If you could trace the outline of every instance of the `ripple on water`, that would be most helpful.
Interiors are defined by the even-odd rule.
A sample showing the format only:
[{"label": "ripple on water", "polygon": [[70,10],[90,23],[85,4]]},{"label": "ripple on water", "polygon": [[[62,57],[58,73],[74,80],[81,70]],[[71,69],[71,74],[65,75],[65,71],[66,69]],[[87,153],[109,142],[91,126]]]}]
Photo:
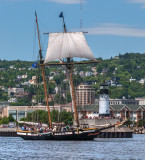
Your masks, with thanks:
[{"label": "ripple on water", "polygon": [[144,150],[145,146],[145,135],[134,135],[133,138],[129,139],[96,139],[93,141],[26,141],[20,138],[14,137],[0,137],[0,159],[5,160],[5,159],[14,160],[22,160],[39,159],[46,160],[44,159],[55,160],[97,160],[95,159],[102,160],[112,160],[129,160],[136,160],[136,159],[140,160],[145,159],[145,154]]}]

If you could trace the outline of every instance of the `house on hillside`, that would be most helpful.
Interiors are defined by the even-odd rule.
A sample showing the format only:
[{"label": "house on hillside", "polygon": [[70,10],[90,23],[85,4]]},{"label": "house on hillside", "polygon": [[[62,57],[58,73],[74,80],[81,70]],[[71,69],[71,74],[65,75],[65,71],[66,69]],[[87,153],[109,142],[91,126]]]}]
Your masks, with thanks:
[{"label": "house on hillside", "polygon": [[108,71],[108,69],[102,69],[101,74],[102,75],[106,74]]},{"label": "house on hillside", "polygon": [[94,75],[92,74],[94,73],[89,71],[85,73],[85,76],[88,77]]},{"label": "house on hillside", "polygon": [[133,79],[132,77],[128,80],[131,82],[136,82],[136,79]]},{"label": "house on hillside", "polygon": [[98,75],[98,72],[94,71],[96,72],[93,72],[93,75],[96,76]]},{"label": "house on hillside", "polygon": [[0,89],[5,92],[9,91],[8,90],[8,88],[4,86],[0,86]]},{"label": "house on hillside", "polygon": [[137,66],[137,69],[141,69],[141,66]]},{"label": "house on hillside", "polygon": [[81,77],[84,77],[85,75],[84,71],[80,71],[79,74]]},{"label": "house on hillside", "polygon": [[30,82],[25,82],[20,84],[23,85],[30,86],[31,85]]},{"label": "house on hillside", "polygon": [[24,70],[26,69],[24,68],[18,68],[19,71]]},{"label": "house on hillside", "polygon": [[36,83],[36,79],[32,80],[27,81],[31,84],[29,85],[36,85],[37,81]]},{"label": "house on hillside", "polygon": [[5,71],[5,68],[0,68],[0,71]]},{"label": "house on hillside", "polygon": [[60,74],[60,72],[56,71],[51,71],[50,74],[50,76],[59,76]]},{"label": "house on hillside", "polygon": [[20,84],[14,84],[16,85],[14,86],[19,88],[20,86]]},{"label": "house on hillside", "polygon": [[31,78],[28,82],[32,85],[36,85],[37,81],[37,76],[32,76],[32,80]]},{"label": "house on hillside", "polygon": [[29,75],[25,74],[23,75],[22,76],[23,80],[24,79],[28,77],[28,76]]},{"label": "house on hillside", "polygon": [[73,74],[76,75],[78,74],[78,71],[74,71]]},{"label": "house on hillside", "polygon": [[16,98],[10,98],[8,101],[8,102],[13,103],[17,103],[18,102]]},{"label": "house on hillside", "polygon": [[144,83],[145,85],[145,78],[141,78],[143,79],[138,80],[139,83],[143,85]]},{"label": "house on hillside", "polygon": [[10,67],[10,69],[14,69],[14,65],[10,65],[9,69]]},{"label": "house on hillside", "polygon": [[16,94],[20,92],[24,92],[24,88],[8,88],[8,96],[11,96],[12,94]]},{"label": "house on hillside", "polygon": [[96,67],[91,67],[91,70],[94,72],[96,72]]},{"label": "house on hillside", "polygon": [[49,81],[53,80],[54,78],[55,77],[51,76],[49,77]]},{"label": "house on hillside", "polygon": [[112,58],[118,60],[119,58],[119,56],[116,56]]},{"label": "house on hillside", "polygon": [[14,95],[16,98],[24,98],[25,96],[29,96],[29,93],[25,92],[20,92]]},{"label": "house on hillside", "polygon": [[22,79],[22,75],[17,75],[17,79]]}]

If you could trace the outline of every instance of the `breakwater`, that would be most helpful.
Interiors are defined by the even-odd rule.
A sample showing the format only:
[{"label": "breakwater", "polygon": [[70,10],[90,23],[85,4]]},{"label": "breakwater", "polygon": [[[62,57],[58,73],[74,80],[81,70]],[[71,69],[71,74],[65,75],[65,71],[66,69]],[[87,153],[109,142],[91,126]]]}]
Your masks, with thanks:
[{"label": "breakwater", "polygon": [[17,137],[16,129],[18,128],[0,128],[0,137]]}]

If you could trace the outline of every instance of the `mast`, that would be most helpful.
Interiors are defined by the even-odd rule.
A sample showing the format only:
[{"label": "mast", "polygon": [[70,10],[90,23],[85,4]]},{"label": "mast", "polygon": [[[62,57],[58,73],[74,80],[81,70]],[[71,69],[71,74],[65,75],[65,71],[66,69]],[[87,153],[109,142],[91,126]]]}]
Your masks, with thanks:
[{"label": "mast", "polygon": [[45,77],[44,70],[44,66],[42,65],[41,64],[43,64],[44,61],[43,60],[42,52],[41,47],[40,39],[39,32],[39,28],[37,19],[37,15],[35,11],[36,21],[37,29],[39,44],[39,49],[40,63],[41,67],[43,80],[45,93],[45,97],[47,105],[48,113],[49,120],[50,130],[52,127],[51,117],[50,114],[50,110],[48,98],[46,86]]},{"label": "mast", "polygon": [[[74,110],[75,118],[77,126],[77,130],[79,131],[79,128],[78,130],[79,126],[78,114],[77,110],[75,98],[75,94],[73,82],[72,75],[73,64],[69,65],[66,65],[67,70],[68,68],[69,73],[69,77],[68,78],[70,79],[70,83],[71,87],[70,85],[71,89],[69,90],[73,93],[71,93],[72,97],[72,101],[74,106]],[[67,31],[64,19],[63,12],[61,12],[59,16],[61,18],[63,18],[63,30],[66,34],[67,32]],[[71,62],[71,58],[67,58],[67,63],[69,64]]]},{"label": "mast", "polygon": [[[69,82],[70,92],[72,100],[72,110],[74,113],[74,108],[73,107],[74,105],[72,93],[72,88],[70,78],[70,70],[65,66],[61,66],[65,69],[66,73],[66,76]],[[61,12],[59,16],[61,18],[63,18],[63,32],[67,33],[67,31],[64,19],[63,12]],[[64,60],[63,62],[60,58],[59,61],[60,63],[64,63]]]},{"label": "mast", "polygon": [[[73,65],[71,65],[69,70],[70,74],[70,81],[72,93],[73,104],[74,106],[74,111],[76,120],[77,128],[79,128],[79,124],[78,115],[76,104],[75,98],[75,94],[73,82],[72,75],[72,71]],[[68,62],[70,59],[69,57]]]}]

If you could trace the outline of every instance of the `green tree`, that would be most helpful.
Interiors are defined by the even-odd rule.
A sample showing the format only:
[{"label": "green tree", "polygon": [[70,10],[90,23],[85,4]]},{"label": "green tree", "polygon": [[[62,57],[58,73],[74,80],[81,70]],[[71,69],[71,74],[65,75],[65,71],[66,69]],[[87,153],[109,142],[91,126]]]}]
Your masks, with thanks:
[{"label": "green tree", "polygon": [[60,104],[66,104],[66,99],[61,95],[63,94],[57,93],[55,96],[54,101],[55,103]]},{"label": "green tree", "polygon": [[14,122],[15,120],[12,115],[13,114],[9,114],[9,118],[8,116],[9,122]]},{"label": "green tree", "polygon": [[9,118],[7,117],[5,117],[1,119],[0,123],[3,124],[8,124],[9,122]]},{"label": "green tree", "polygon": [[141,119],[138,121],[138,127],[141,127],[145,125],[145,120]]}]

